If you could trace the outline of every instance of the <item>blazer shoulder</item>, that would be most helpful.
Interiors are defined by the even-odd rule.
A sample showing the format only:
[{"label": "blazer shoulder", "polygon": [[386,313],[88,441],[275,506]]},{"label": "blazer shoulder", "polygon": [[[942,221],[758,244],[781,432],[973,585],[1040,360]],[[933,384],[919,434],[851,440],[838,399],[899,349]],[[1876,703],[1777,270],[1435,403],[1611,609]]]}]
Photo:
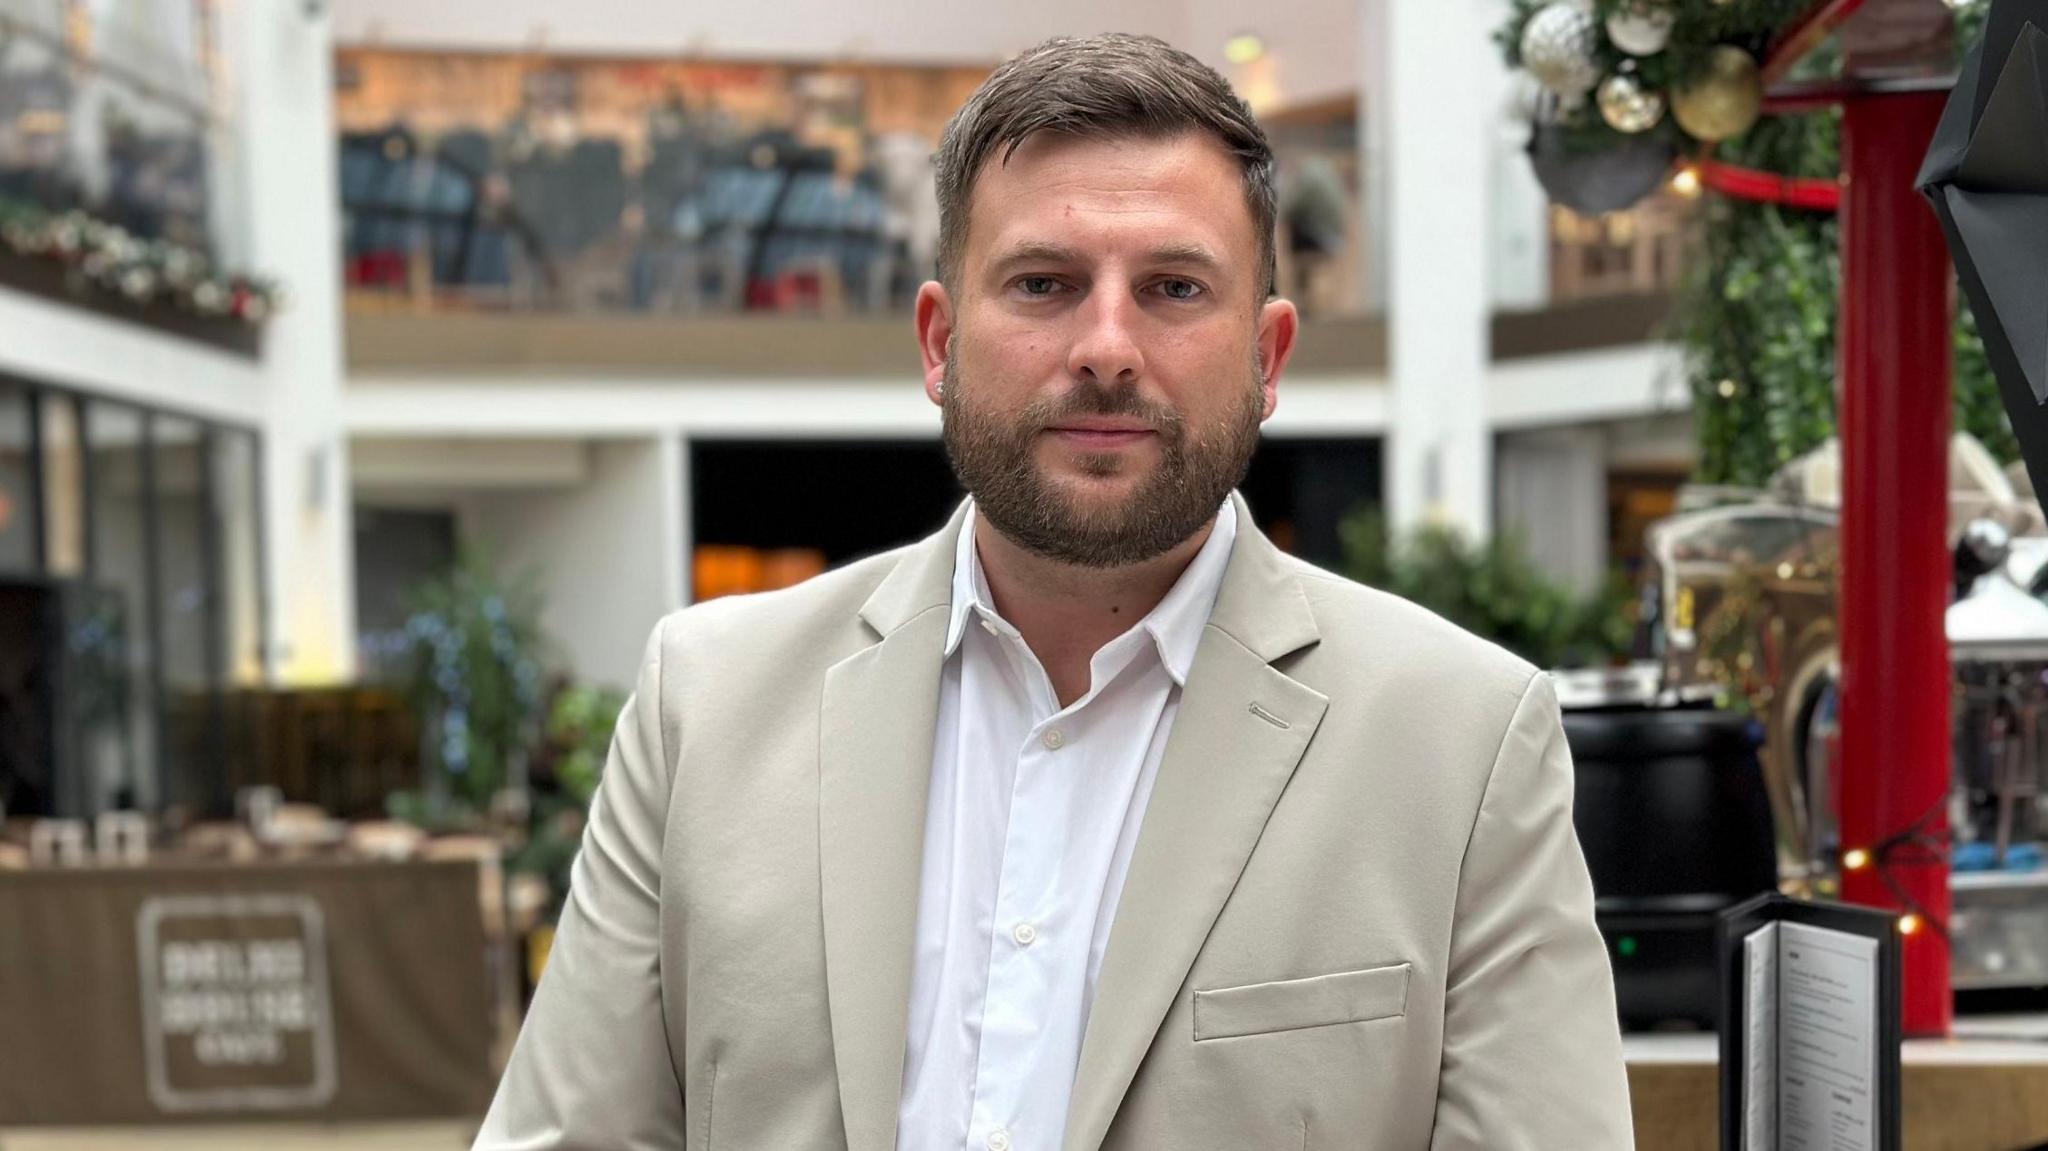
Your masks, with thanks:
[{"label": "blazer shoulder", "polygon": [[1511,712],[1540,673],[1534,664],[1408,600],[1314,566],[1298,558],[1287,557],[1322,632],[1317,654],[1348,666],[1389,668],[1412,688],[1441,704],[1462,699],[1483,707],[1503,705]]}]

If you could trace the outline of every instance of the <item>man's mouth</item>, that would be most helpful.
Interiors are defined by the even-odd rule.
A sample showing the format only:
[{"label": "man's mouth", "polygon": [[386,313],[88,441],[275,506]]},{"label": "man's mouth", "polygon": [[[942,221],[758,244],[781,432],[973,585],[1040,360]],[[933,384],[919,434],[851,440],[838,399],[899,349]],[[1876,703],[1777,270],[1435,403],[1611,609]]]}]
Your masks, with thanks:
[{"label": "man's mouth", "polygon": [[1140,421],[1124,418],[1102,417],[1079,417],[1061,420],[1046,430],[1070,445],[1084,449],[1101,450],[1130,446],[1156,434],[1150,426]]}]

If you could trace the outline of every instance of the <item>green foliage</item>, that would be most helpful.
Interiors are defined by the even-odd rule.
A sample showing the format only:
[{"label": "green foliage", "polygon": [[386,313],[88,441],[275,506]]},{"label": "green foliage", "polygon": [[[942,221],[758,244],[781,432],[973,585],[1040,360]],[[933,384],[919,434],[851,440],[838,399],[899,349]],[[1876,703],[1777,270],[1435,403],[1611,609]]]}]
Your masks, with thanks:
[{"label": "green foliage", "polygon": [[1539,570],[1514,537],[1502,536],[1476,546],[1448,528],[1426,527],[1398,541],[1391,540],[1382,516],[1369,506],[1350,514],[1341,528],[1345,575],[1414,602],[1542,667],[1556,667],[1605,662],[1628,651],[1632,627],[1627,611],[1631,595],[1626,581],[1616,577],[1599,594],[1583,599]]},{"label": "green foliage", "polygon": [[[1676,316],[1677,333],[1686,347],[1700,457],[1697,478],[1708,483],[1760,484],[1778,467],[1825,440],[1834,430],[1835,328],[1840,296],[1838,226],[1833,216],[1713,196],[1704,202],[1700,246]],[[1837,113],[1763,120],[1739,141],[1722,146],[1727,161],[1795,176],[1832,175],[1837,164]]]},{"label": "green foliage", "polygon": [[554,778],[563,793],[586,808],[595,793],[626,697],[622,692],[607,687],[580,685],[566,688],[556,695],[547,721],[547,738],[552,752]]},{"label": "green foliage", "polygon": [[545,737],[536,753],[533,817],[526,841],[507,863],[512,870],[537,873],[547,879],[551,895],[548,918],[557,918],[569,888],[571,870],[587,820],[588,809],[600,779],[626,697],[622,692],[602,686],[568,685],[558,690],[549,706]]},{"label": "green foliage", "polygon": [[1973,312],[1966,302],[1959,302],[1953,346],[1955,409],[1955,429],[1973,435],[2000,461],[2009,463],[2020,458],[2020,450],[2004,407]]},{"label": "green foliage", "polygon": [[531,746],[539,710],[540,596],[526,579],[502,582],[480,554],[466,553],[452,571],[423,585],[414,594],[414,609],[404,629],[404,653],[410,692],[425,731],[423,761],[432,773],[428,791],[472,812],[484,810]]},{"label": "green foliage", "polygon": [[[1698,256],[1676,312],[1675,333],[1687,349],[1701,482],[1758,486],[1780,466],[1835,434],[1836,331],[1840,297],[1839,227],[1833,215],[1715,197],[1705,202]],[[1839,170],[1839,113],[1765,119],[1743,138],[1721,145],[1720,157],[1728,162],[1794,176],[1833,177]],[[1955,427],[1978,437],[1995,456],[2008,462],[2019,455],[1973,319],[1966,306],[1959,309],[1954,336]]]}]

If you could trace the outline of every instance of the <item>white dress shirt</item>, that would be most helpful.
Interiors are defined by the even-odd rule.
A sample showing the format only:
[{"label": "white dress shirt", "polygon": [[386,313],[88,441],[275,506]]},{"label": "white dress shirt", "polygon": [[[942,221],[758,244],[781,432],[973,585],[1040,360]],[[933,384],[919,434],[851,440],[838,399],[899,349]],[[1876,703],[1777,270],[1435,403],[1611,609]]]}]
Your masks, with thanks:
[{"label": "white dress shirt", "polygon": [[1093,654],[1087,694],[1061,709],[1047,674],[1017,631],[996,612],[974,542],[978,516],[970,507],[957,552],[925,830],[918,926],[899,1126],[898,1151],[1058,1151],[1099,968],[1137,835],[1191,664],[1221,584],[1237,528],[1235,506],[1225,501],[1207,541],[1165,598],[1147,616]]}]

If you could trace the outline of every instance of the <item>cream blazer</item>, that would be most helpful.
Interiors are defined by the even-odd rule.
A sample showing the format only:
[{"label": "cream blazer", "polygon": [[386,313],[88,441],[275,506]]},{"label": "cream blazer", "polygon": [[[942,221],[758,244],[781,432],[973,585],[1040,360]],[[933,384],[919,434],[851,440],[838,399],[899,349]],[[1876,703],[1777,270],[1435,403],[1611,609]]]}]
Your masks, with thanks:
[{"label": "cream blazer", "polygon": [[[1240,499],[1240,530],[1149,803],[1101,970],[1062,1143],[1063,1151],[1280,1148],[1466,1151],[1610,1151],[1632,1143],[1611,975],[1571,818],[1572,768],[1547,676],[1412,605],[1284,556],[1255,528]],[[480,1149],[892,1150],[896,1141],[926,800],[959,514],[937,536],[776,593],[712,601],[668,616],[655,630],[605,769],[549,964],[476,1146]]]}]

